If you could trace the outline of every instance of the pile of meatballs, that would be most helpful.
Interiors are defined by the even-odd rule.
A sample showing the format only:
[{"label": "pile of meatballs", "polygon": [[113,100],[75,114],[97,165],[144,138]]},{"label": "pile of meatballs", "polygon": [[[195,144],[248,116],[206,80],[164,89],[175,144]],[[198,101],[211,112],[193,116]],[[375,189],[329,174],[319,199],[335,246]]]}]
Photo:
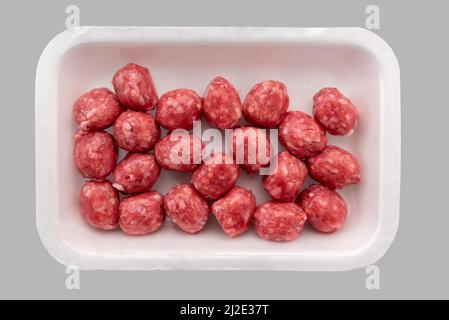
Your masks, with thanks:
[{"label": "pile of meatballs", "polygon": [[[212,212],[227,237],[235,237],[246,232],[252,223],[259,238],[275,241],[290,241],[297,238],[307,222],[319,232],[330,233],[340,229],[346,220],[348,209],[346,202],[335,190],[360,182],[360,163],[354,155],[340,147],[328,145],[326,134],[343,136],[352,134],[357,124],[358,112],[353,103],[336,88],[324,88],[313,96],[313,117],[301,111],[288,111],[289,97],[285,84],[279,81],[269,80],[254,85],[242,102],[237,91],[231,83],[222,77],[215,77],[208,85],[202,98],[191,89],[178,89],[167,92],[158,98],[150,72],[146,67],[131,63],[119,69],[112,78],[113,91],[106,88],[96,88],[81,95],[73,104],[73,116],[79,128],[74,137],[74,164],[85,180],[80,192],[80,213],[89,225],[102,230],[120,229],[128,235],[138,236],[150,234],[160,229],[167,217],[182,231],[191,234],[201,232]],[[195,121],[201,121],[202,115],[210,125],[219,129],[232,129],[227,142],[231,153],[217,152],[204,156],[204,143],[190,132]],[[252,191],[236,185],[241,169],[256,177],[264,170],[270,171],[263,175],[262,184],[273,200],[257,205]],[[191,182],[175,185],[164,195],[152,189],[162,169],[191,173]],[[274,155],[267,129],[278,129],[278,137],[285,150]],[[300,191],[308,175],[317,182]],[[127,155],[117,164],[119,148],[128,151]],[[248,124],[241,127],[242,115]],[[104,130],[112,126],[112,134]],[[166,134],[161,138],[161,126]],[[178,128],[185,131],[176,134]]]}]

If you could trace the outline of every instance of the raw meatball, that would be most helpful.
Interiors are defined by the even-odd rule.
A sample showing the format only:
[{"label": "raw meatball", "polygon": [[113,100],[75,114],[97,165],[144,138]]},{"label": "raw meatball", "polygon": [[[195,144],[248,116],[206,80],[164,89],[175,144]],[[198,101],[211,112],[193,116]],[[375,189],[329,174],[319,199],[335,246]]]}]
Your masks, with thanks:
[{"label": "raw meatball", "polygon": [[236,186],[220,199],[214,202],[211,207],[211,211],[215,216],[226,235],[230,237],[235,237],[245,232],[248,228],[252,221],[256,206],[256,202],[252,192],[241,187]]},{"label": "raw meatball", "polygon": [[111,135],[105,132],[91,132],[93,133],[81,134],[77,134],[75,137],[74,154],[74,162],[79,171],[84,177],[98,180],[102,180],[110,174],[116,165],[116,160],[117,156],[115,143]]},{"label": "raw meatball", "polygon": [[199,120],[202,110],[202,106],[201,99],[195,91],[187,89],[178,89],[176,90],[170,91],[162,95],[158,104],[156,115],[156,120],[158,123],[169,131],[176,129],[180,129],[191,130],[193,127],[193,122]]},{"label": "raw meatball", "polygon": [[202,230],[207,220],[209,213],[209,207],[207,203],[200,195],[191,184],[187,184],[180,184],[172,188],[164,197],[164,205],[166,213],[175,224],[182,230],[188,233],[194,234]]},{"label": "raw meatball", "polygon": [[203,102],[203,108],[205,117],[210,124],[220,129],[232,128],[237,126],[242,115],[242,104],[238,92],[229,81],[221,77],[215,77],[209,84],[204,95]]},{"label": "raw meatball", "polygon": [[344,149],[334,146],[327,146],[321,153],[307,160],[307,166],[311,177],[322,184],[332,189],[341,189],[348,185],[360,183],[361,178],[360,175],[360,165],[356,157]]},{"label": "raw meatball", "polygon": [[136,153],[129,153],[122,161],[118,163],[112,174],[113,178],[113,185],[116,189],[125,193],[136,193],[149,191],[160,175],[160,169],[153,155]]},{"label": "raw meatball", "polygon": [[310,157],[315,155],[322,151],[327,144],[326,132],[323,127],[310,116],[300,111],[295,111],[291,112],[288,112],[284,118],[279,128],[279,139],[285,146],[290,153],[301,159]]},{"label": "raw meatball", "polygon": [[151,75],[148,69],[142,66],[136,64],[130,63],[118,70],[115,74],[112,81],[113,86],[119,100],[124,106],[137,111],[145,111],[152,110],[156,105],[158,99]]},{"label": "raw meatball", "polygon": [[155,232],[157,230],[162,226],[164,219],[163,198],[161,194],[157,192],[147,192],[141,194],[130,196],[123,199],[119,206],[120,218],[120,227],[126,234],[133,235],[144,235]]},{"label": "raw meatball", "polygon": [[188,134],[168,134],[156,144],[155,151],[156,159],[161,167],[167,170],[170,170],[184,172],[189,172],[194,170],[201,164],[202,158],[202,153],[203,145],[200,139],[195,136]]},{"label": "raw meatball", "polygon": [[232,158],[222,153],[218,153],[205,160],[205,163],[195,170],[192,176],[192,183],[205,200],[214,200],[226,193],[229,189],[233,187],[239,176],[239,167],[234,162]]},{"label": "raw meatball", "polygon": [[301,192],[297,200],[298,203],[307,215],[307,221],[318,231],[326,233],[331,233],[341,228],[347,216],[347,207],[343,198],[336,192],[324,186],[318,185],[311,185]]},{"label": "raw meatball", "polygon": [[262,239],[274,241],[291,241],[297,238],[302,230],[307,219],[306,215],[300,206],[292,202],[286,202],[270,201],[272,202],[267,202],[257,207],[254,217],[254,224],[256,232]]},{"label": "raw meatball", "polygon": [[78,98],[73,105],[73,115],[75,120],[80,126],[80,131],[98,131],[109,127],[112,125],[123,110],[114,93],[106,88],[98,88],[87,92]]},{"label": "raw meatball", "polygon": [[272,128],[278,126],[287,110],[289,105],[289,98],[285,84],[279,81],[269,80],[256,84],[250,91],[246,97],[243,104],[243,113],[246,119],[251,123],[261,127]]},{"label": "raw meatball", "polygon": [[119,199],[118,192],[114,189],[109,181],[98,182],[94,181],[87,181],[83,186],[80,193],[80,203],[81,215],[88,224],[96,228],[104,230],[112,230],[117,228],[119,223]]},{"label": "raw meatball", "polygon": [[116,121],[113,128],[113,133],[118,145],[124,149],[133,152],[141,152],[153,149],[160,136],[160,131],[153,118],[151,115],[142,112],[130,111],[126,111],[121,114]]},{"label": "raw meatball", "polygon": [[263,183],[264,188],[273,199],[284,201],[293,201],[298,194],[302,186],[307,175],[307,168],[303,162],[286,151],[285,151],[278,154],[277,159],[277,165],[274,172],[269,175],[264,176]]},{"label": "raw meatball", "polygon": [[230,140],[232,144],[231,149],[233,153],[233,156],[236,161],[243,169],[249,173],[258,173],[261,168],[269,165],[270,161],[270,142],[264,129],[253,127],[242,127],[234,130]]},{"label": "raw meatball", "polygon": [[350,100],[346,97],[336,88],[324,88],[314,95],[313,100],[313,113],[316,120],[323,125],[330,134],[335,135],[350,135],[357,124],[358,114],[357,109]]}]

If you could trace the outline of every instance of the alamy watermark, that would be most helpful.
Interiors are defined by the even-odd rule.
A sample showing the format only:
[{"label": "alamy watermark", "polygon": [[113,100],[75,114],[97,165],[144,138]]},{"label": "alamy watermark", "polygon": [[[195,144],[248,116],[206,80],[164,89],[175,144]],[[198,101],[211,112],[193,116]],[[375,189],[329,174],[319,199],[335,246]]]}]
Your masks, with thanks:
[{"label": "alamy watermark", "polygon": [[68,7],[67,5],[65,12],[67,16],[65,21],[65,25],[67,29],[74,28],[80,26],[80,10],[78,6],[76,5],[69,5]]},{"label": "alamy watermark", "polygon": [[368,275],[365,281],[365,285],[368,290],[380,290],[380,269],[378,266],[374,265],[369,265],[365,270],[365,274],[367,274]]},{"label": "alamy watermark", "polygon": [[365,10],[365,14],[367,15],[365,22],[365,27],[369,30],[379,30],[380,28],[380,8],[376,5],[368,5]]},{"label": "alamy watermark", "polygon": [[80,288],[80,270],[78,266],[72,265],[68,265],[65,271],[67,275],[65,282],[65,285],[68,290],[79,290]]},{"label": "alamy watermark", "polygon": [[[170,141],[176,142],[170,152],[169,157],[171,162],[175,164],[198,164],[212,157],[214,154],[221,153],[228,155],[228,157],[214,158],[214,164],[228,164],[263,165],[259,172],[260,175],[269,175],[275,172],[277,164],[276,157],[279,148],[278,143],[278,129],[264,129],[252,127],[245,127],[234,129],[229,129],[221,130],[214,128],[210,128],[203,131],[202,130],[200,121],[195,121],[193,127],[193,136],[199,139],[186,142],[182,140],[189,136],[189,130],[178,129],[170,133]],[[204,148],[200,145],[204,143]],[[221,158],[222,163],[218,162]]]}]

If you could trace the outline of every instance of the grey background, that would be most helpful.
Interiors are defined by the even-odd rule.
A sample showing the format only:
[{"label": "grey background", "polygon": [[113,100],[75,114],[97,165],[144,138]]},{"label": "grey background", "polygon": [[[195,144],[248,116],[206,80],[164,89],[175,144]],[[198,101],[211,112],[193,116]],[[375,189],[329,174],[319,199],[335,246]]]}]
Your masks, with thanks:
[{"label": "grey background", "polygon": [[[448,1],[362,1],[267,1],[263,0],[229,1],[129,1],[20,1],[3,2],[0,12],[1,57],[0,62],[1,113],[0,136],[2,148],[0,167],[0,298],[7,298],[243,298],[291,299],[304,298],[449,298],[448,285],[449,258],[448,253],[449,233],[448,186],[447,120],[449,116],[447,82],[449,49],[446,30],[449,5]],[[256,272],[81,272],[81,291],[70,291],[65,288],[65,268],[50,257],[40,242],[35,225],[34,142],[34,86],[36,65],[41,52],[50,39],[65,28],[65,7],[74,3],[81,8],[81,25],[271,26],[364,26],[366,5],[377,4],[381,11],[381,29],[377,31],[393,48],[400,62],[402,83],[402,156],[401,222],[397,238],[388,253],[378,262],[381,272],[381,291],[370,291],[365,288],[365,270],[337,273]]]}]

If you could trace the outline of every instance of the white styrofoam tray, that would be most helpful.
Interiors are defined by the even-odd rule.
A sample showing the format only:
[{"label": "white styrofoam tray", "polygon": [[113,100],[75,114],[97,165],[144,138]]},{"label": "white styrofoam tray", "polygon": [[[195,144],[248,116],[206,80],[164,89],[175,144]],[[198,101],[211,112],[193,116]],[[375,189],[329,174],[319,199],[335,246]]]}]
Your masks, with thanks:
[{"label": "white styrofoam tray", "polygon": [[[49,43],[42,54],[37,68],[36,85],[36,200],[37,227],[43,243],[53,257],[63,264],[76,265],[82,269],[231,269],[276,270],[347,270],[363,267],[375,262],[385,253],[395,237],[399,220],[400,176],[400,83],[398,62],[390,47],[374,33],[358,28],[275,28],[169,27],[82,27],[62,32]],[[306,228],[295,242],[277,243],[260,240],[252,230],[234,239],[227,239],[212,216],[202,233],[189,235],[178,230],[168,221],[160,231],[148,236],[130,237],[120,232],[101,232],[86,225],[79,215],[78,196],[82,181],[72,162],[73,134],[76,128],[72,118],[72,103],[81,94],[94,87],[111,86],[112,74],[129,61],[150,67],[159,94],[172,89],[183,87],[191,88],[202,94],[210,79],[220,74],[234,84],[243,98],[253,84],[266,79],[276,79],[286,83],[290,97],[290,110],[300,109],[310,113],[313,93],[326,86],[336,86],[358,106],[360,113],[359,125],[351,137],[330,137],[330,142],[348,149],[359,157],[363,171],[363,183],[340,191],[350,205],[350,213],[344,228],[333,234],[325,235]],[[269,199],[261,187],[261,176],[248,176],[242,172],[238,184],[252,189],[259,203]],[[188,180],[190,176],[164,171],[154,189],[164,193],[175,183]]]}]

